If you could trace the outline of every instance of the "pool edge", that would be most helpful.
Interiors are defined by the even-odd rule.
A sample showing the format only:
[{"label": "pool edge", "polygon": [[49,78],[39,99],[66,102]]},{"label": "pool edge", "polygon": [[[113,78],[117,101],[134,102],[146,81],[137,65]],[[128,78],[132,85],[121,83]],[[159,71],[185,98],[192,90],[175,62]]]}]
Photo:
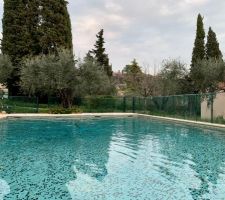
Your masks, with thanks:
[{"label": "pool edge", "polygon": [[137,114],[135,113],[88,113],[72,114],[31,114],[27,113],[29,114],[7,114],[0,116],[0,119],[11,117],[42,117],[89,117],[87,116],[93,117],[116,116],[137,116]]},{"label": "pool edge", "polygon": [[0,120],[3,119],[7,118],[7,114],[0,114]]},{"label": "pool edge", "polygon": [[181,123],[185,124],[202,126],[207,127],[225,129],[225,125],[220,124],[216,124],[212,123],[204,122],[189,120],[174,118],[157,116],[153,115],[142,114],[134,113],[82,113],[80,114],[4,114],[0,115],[0,120],[2,119],[6,119],[9,117],[52,117],[112,117],[121,116],[119,117],[126,116],[124,117],[132,116],[136,116],[162,120],[167,121]]},{"label": "pool edge", "polygon": [[203,127],[214,128],[225,129],[225,125],[221,124],[210,123],[206,122],[197,121],[181,119],[176,118],[164,117],[152,115],[141,114],[137,114],[139,115],[137,116],[150,118],[154,119],[158,119],[166,121],[181,123],[190,125],[194,125]]}]

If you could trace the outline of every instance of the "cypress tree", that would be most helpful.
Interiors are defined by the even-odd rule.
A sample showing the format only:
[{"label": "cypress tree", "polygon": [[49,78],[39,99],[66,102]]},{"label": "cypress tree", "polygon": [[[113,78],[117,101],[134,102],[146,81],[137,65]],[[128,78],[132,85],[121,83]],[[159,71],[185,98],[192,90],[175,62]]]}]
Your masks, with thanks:
[{"label": "cypress tree", "polygon": [[208,33],[206,47],[206,55],[207,59],[212,58],[213,58],[217,59],[222,57],[222,54],[220,50],[218,41],[217,40],[216,34],[212,29],[210,26]]},{"label": "cypress tree", "polygon": [[40,44],[40,23],[41,19],[40,7],[40,2],[36,0],[27,0],[26,6],[27,12],[26,19],[27,27],[30,39],[29,42],[29,47],[30,51],[29,55],[33,56],[39,55],[42,51]]},{"label": "cypress tree", "polygon": [[67,1],[63,0],[40,0],[40,8],[39,6],[40,14],[40,46],[42,50],[42,53],[47,54],[50,52],[55,52],[59,48],[63,48],[72,50],[72,40],[71,23],[69,14],[67,8]]},{"label": "cypress tree", "polygon": [[197,20],[197,25],[196,36],[193,50],[192,57],[192,66],[196,63],[198,59],[203,59],[205,56],[205,34],[203,21],[203,17],[199,14]]},{"label": "cypress tree", "polygon": [[96,35],[97,39],[97,40],[94,46],[96,48],[91,51],[93,53],[96,60],[101,66],[103,66],[104,69],[108,76],[111,77],[112,75],[112,67],[109,63],[108,53],[107,55],[105,52],[104,44],[105,44],[104,38],[103,34],[104,36],[104,31],[102,28],[99,33]]},{"label": "cypress tree", "polygon": [[87,61],[91,62],[94,62],[95,60],[96,59],[92,56],[92,52],[90,51],[88,51],[88,52],[84,58],[84,62],[89,62]]},{"label": "cypress tree", "polygon": [[46,54],[54,52],[59,48],[64,48],[72,50],[72,38],[70,17],[67,8],[67,1],[63,0],[39,0],[41,1],[33,0],[4,0],[4,13],[2,23],[3,21],[3,38],[1,44],[2,53],[9,56],[13,65],[13,71],[7,83],[10,95],[18,95],[20,91],[19,83],[20,81],[20,71],[22,63],[25,57],[43,53]]},{"label": "cypress tree", "polygon": [[19,92],[19,77],[21,65],[21,61],[23,57],[29,54],[30,50],[29,46],[30,42],[29,33],[27,29],[27,25],[26,23],[27,17],[26,2],[22,0],[4,0],[4,11],[2,23],[3,25],[3,36],[1,46],[2,53],[9,56],[13,65],[13,70],[11,75],[7,82],[8,89],[10,95],[17,95]]},{"label": "cypress tree", "polygon": [[135,58],[131,63],[131,64],[125,66],[124,70],[123,68],[123,73],[135,75],[143,73],[142,72],[141,68]]},{"label": "cypress tree", "polygon": [[125,66],[122,72],[123,72],[125,79],[125,81],[127,85],[128,90],[133,94],[135,94],[138,90],[138,85],[140,85],[140,81],[143,77],[142,76],[142,72],[141,68],[135,58],[131,63],[131,64]]},{"label": "cypress tree", "polygon": [[195,91],[193,92],[199,92],[200,88],[200,83],[202,79],[203,78],[200,70],[196,64],[199,61],[197,60],[201,60],[205,58],[205,34],[203,21],[203,17],[199,14],[197,20],[197,25],[196,36],[193,50],[192,57],[191,70],[190,74],[191,78],[194,83],[195,88],[194,89]]}]

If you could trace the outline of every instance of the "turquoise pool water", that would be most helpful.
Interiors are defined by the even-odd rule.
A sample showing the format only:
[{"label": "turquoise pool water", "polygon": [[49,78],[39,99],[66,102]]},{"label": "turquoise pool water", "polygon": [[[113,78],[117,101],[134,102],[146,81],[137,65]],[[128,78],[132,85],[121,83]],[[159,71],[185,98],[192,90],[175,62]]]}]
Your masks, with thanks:
[{"label": "turquoise pool water", "polygon": [[225,199],[225,132],[163,122],[158,122],[143,118],[97,118],[75,119],[9,119],[0,121],[0,200],[57,200],[61,199],[71,200],[160,200]]}]

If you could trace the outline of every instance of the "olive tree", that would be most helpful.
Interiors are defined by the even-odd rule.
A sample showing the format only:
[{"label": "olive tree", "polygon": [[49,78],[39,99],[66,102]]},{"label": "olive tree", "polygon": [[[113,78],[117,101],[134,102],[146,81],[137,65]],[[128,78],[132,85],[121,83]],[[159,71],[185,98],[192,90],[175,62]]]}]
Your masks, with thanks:
[{"label": "olive tree", "polygon": [[79,62],[78,65],[80,82],[79,86],[80,96],[91,95],[110,95],[113,93],[114,89],[109,78],[105,72],[104,69],[94,58],[87,55],[84,59],[84,60]]},{"label": "olive tree", "polygon": [[42,55],[26,60],[24,65],[21,71],[21,86],[24,91],[25,92],[30,95],[41,94],[45,95],[49,95],[56,94],[61,100],[62,105],[64,108],[68,108],[72,106],[72,101],[76,91],[77,85],[77,69],[75,68],[75,64],[74,57],[70,50],[62,49],[63,50],[58,50],[57,54]]},{"label": "olive tree", "polygon": [[13,70],[13,67],[11,62],[9,56],[1,54],[0,55],[0,83],[4,85],[7,85],[8,81]]},{"label": "olive tree", "polygon": [[200,88],[201,92],[215,92],[218,88],[219,82],[223,82],[224,81],[225,69],[225,64],[222,58],[210,58],[208,59],[198,60],[196,64],[198,65],[199,72],[203,78],[199,84],[200,84]]},{"label": "olive tree", "polygon": [[172,95],[184,93],[182,91],[182,88],[183,82],[188,74],[188,72],[186,68],[186,64],[183,63],[179,60],[173,59],[171,60],[167,60],[163,61],[162,68],[162,69],[158,75],[161,79],[162,89],[162,95]]}]

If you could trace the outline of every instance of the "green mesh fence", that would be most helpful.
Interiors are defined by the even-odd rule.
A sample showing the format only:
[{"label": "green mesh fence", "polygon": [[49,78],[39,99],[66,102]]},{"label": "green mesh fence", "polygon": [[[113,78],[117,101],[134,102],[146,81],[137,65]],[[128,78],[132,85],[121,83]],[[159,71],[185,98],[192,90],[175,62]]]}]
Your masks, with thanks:
[{"label": "green mesh fence", "polygon": [[[102,96],[92,97],[78,98],[74,98],[73,103],[73,108],[79,108],[80,111],[86,113],[96,113],[119,112],[128,112],[169,117],[184,119],[194,120],[199,121],[204,121],[225,124],[224,116],[225,114],[225,93],[219,93],[217,94],[204,94],[178,95],[174,96],[152,97],[122,97]],[[62,109],[60,102],[58,98],[49,97],[45,103],[41,103],[36,97],[10,97],[7,99],[0,99],[0,110],[9,113],[49,113],[53,109]]]},{"label": "green mesh fence", "polygon": [[200,118],[201,116],[201,99],[199,95],[183,95],[181,96],[175,96],[157,97],[139,98],[135,98],[135,108],[136,112],[148,114],[161,116],[174,117],[186,119],[191,119],[196,120]]},{"label": "green mesh fence", "polygon": [[38,98],[34,97],[26,97],[14,96],[10,96],[10,97],[6,99],[6,98],[0,100],[0,107],[1,111],[4,111],[8,113],[37,113],[39,112],[38,108],[39,110],[38,102]]}]

